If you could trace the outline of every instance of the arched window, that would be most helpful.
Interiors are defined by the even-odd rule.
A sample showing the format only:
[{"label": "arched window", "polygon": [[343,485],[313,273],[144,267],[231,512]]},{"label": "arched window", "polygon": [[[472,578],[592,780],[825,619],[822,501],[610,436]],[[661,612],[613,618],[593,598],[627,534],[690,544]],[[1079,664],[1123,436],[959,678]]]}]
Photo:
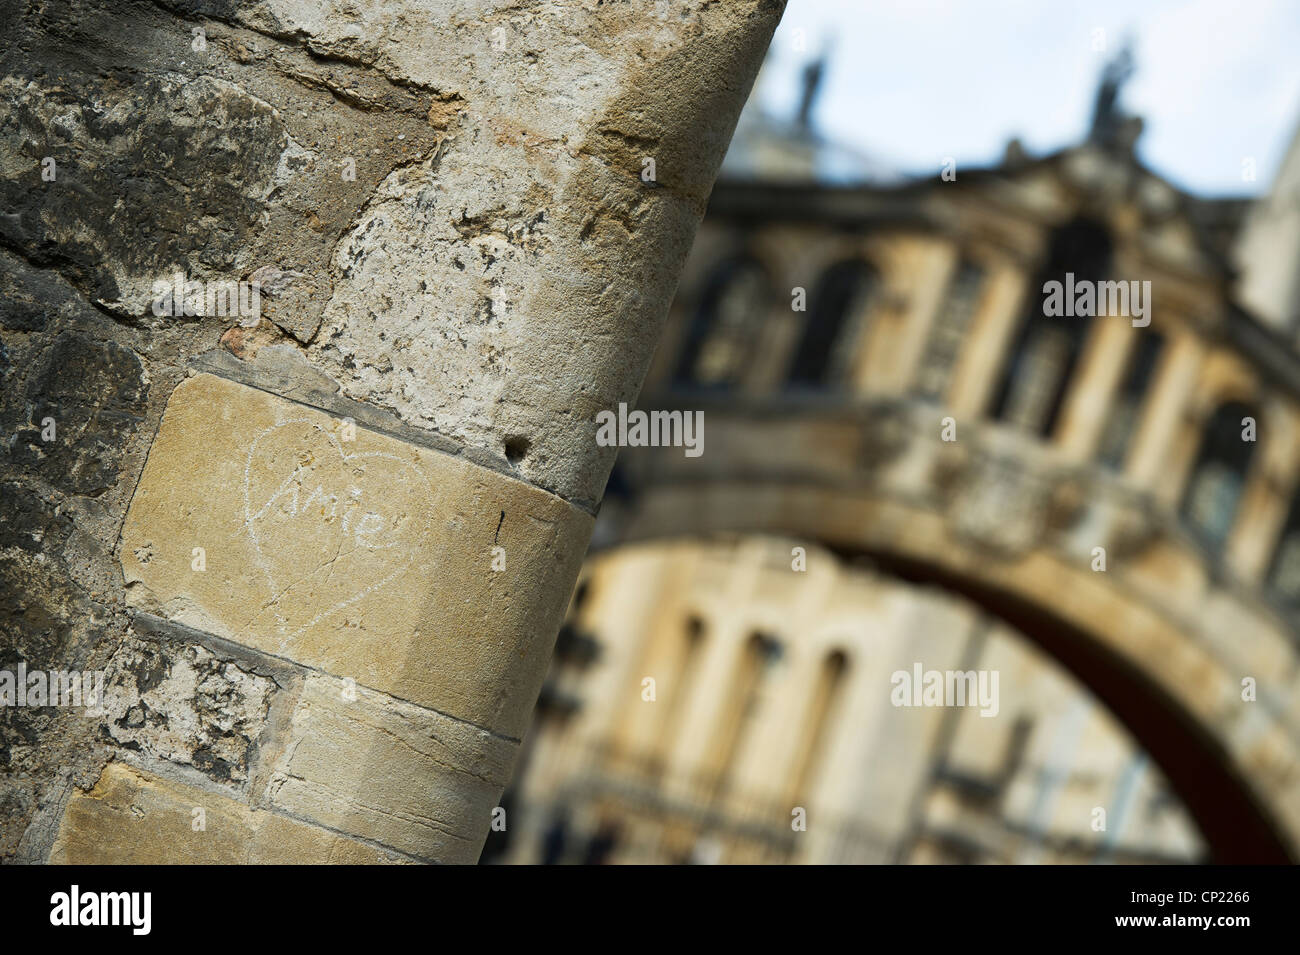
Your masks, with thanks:
[{"label": "arched window", "polygon": [[[1246,439],[1246,419],[1257,420],[1253,408],[1238,402],[1226,402],[1214,412],[1205,428],[1197,458],[1183,501],[1183,517],[1208,546],[1219,548],[1227,540],[1245,484],[1255,443]],[[1253,439],[1254,427],[1249,432]]]},{"label": "arched window", "polygon": [[1284,602],[1294,608],[1300,608],[1300,493],[1293,501],[1273,558],[1268,577],[1268,588]]},{"label": "arched window", "polygon": [[1149,329],[1138,328],[1139,337],[1132,350],[1124,374],[1117,391],[1100,442],[1097,458],[1104,464],[1116,469],[1121,468],[1139,420],[1140,410],[1154,376],[1164,344],[1164,336]]},{"label": "arched window", "polygon": [[733,763],[753,723],[763,681],[770,667],[780,658],[782,651],[781,644],[769,635],[754,632],[746,642],[723,704],[714,744],[709,759],[711,763],[711,788],[714,795],[721,795],[726,789]]},{"label": "arched window", "polygon": [[836,707],[842,694],[849,659],[842,650],[834,650],[824,659],[812,696],[809,700],[802,732],[788,784],[787,801],[793,805],[805,799],[823,757]]},{"label": "arched window", "polygon": [[945,394],[951,373],[977,307],[984,282],[984,271],[973,263],[963,260],[956,270],[927,341],[917,379],[917,392],[924,398],[939,399]]},{"label": "arched window", "polygon": [[757,332],[762,318],[771,301],[771,292],[762,266],[752,258],[742,257],[729,260],[717,267],[705,285],[674,372],[674,382],[718,389],[734,387],[751,360]]},{"label": "arched window", "polygon": [[705,624],[698,616],[691,616],[687,620],[671,663],[672,678],[664,688],[663,717],[650,762],[651,772],[662,773],[669,762],[681,727],[681,722],[693,689],[705,641]]},{"label": "arched window", "polygon": [[875,271],[866,263],[859,260],[846,260],[829,267],[810,294],[806,321],[787,375],[787,383],[794,387],[825,386],[841,377],[850,356],[847,349],[861,336],[857,324],[869,307],[871,298],[879,284]]},{"label": "arched window", "polygon": [[1091,324],[1091,316],[1044,314],[1044,286],[1049,282],[1061,282],[1063,290],[1075,289],[1081,281],[1094,283],[1104,279],[1110,267],[1112,245],[1104,226],[1082,217],[1052,232],[1046,262],[1030,289],[1029,302],[1020,323],[1004,368],[992,411],[995,417],[1047,438],[1053,432],[1063,406],[1065,395]]}]

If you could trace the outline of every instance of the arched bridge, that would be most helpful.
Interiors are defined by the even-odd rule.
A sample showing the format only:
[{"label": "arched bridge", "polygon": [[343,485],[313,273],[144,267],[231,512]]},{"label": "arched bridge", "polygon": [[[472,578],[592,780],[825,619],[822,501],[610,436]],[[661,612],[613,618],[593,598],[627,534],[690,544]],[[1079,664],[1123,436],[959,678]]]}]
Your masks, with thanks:
[{"label": "arched bridge", "polygon": [[829,187],[812,182],[721,181],[689,259],[641,407],[704,412],[703,452],[695,458],[676,448],[624,448],[596,542],[728,532],[776,534],[864,557],[904,577],[942,584],[1000,615],[1055,655],[1107,703],[1162,766],[1220,860],[1300,860],[1300,356],[1295,333],[1241,306],[1232,252],[1248,210],[1244,202],[1206,200],[1183,193],[1115,144],[1091,142],[1039,160],[1014,155],[995,168],[894,187]]},{"label": "arched bridge", "polygon": [[1150,495],[1097,467],[1074,463],[1014,430],[992,423],[957,423],[955,437],[937,405],[883,398],[848,405],[829,399],[750,399],[676,395],[668,406],[703,409],[706,424],[704,454],[692,458],[673,448],[625,449],[620,460],[620,487],[598,545],[608,546],[651,538],[743,533],[776,535],[871,559],[879,568],[948,587],[1008,621],[1066,665],[1110,707],[1158,762],[1193,814],[1218,861],[1288,861],[1300,857],[1300,701],[1295,692],[1300,649],[1284,614],[1261,592],[1229,579],[1190,531]]}]

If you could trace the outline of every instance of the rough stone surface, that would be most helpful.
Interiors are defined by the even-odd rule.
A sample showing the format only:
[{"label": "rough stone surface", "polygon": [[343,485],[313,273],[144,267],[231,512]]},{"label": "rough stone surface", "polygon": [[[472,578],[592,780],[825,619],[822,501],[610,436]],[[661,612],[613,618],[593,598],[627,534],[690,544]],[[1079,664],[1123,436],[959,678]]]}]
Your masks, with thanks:
[{"label": "rough stone surface", "polygon": [[[516,737],[522,736],[566,598],[591,530],[591,517],[552,495],[462,460],[359,428],[348,442],[340,419],[211,375],[197,375],[174,391],[125,524],[120,554],[131,603],[171,619]],[[194,548],[203,548],[206,570],[194,571]],[[495,559],[504,559],[504,571],[492,571]]]},{"label": "rough stone surface", "polygon": [[336,830],[358,835],[427,860],[446,863],[475,863],[489,828],[492,807],[508,779],[517,745],[459,721],[334,679],[312,676],[306,682],[293,714],[284,749],[269,780],[267,802],[298,817],[314,820]]},{"label": "rough stone surface", "polygon": [[[457,97],[470,121],[457,114],[439,145],[386,177],[333,252],[336,279],[312,353],[355,396],[392,408],[407,419],[512,459],[523,475],[568,497],[594,506],[613,458],[613,449],[597,448],[587,428],[597,411],[634,397],[651,355],[680,267],[759,58],[783,6],[770,0],[676,2],[654,5],[560,0],[524,3],[472,0],[444,4],[433,18],[415,1],[363,5],[268,0],[248,5],[177,4],[184,9],[299,43],[319,59],[366,64],[396,84]],[[642,181],[646,158],[655,162],[654,180]],[[641,256],[624,254],[630,242],[641,246]],[[551,312],[565,321],[537,321]]]},{"label": "rough stone surface", "polygon": [[[8,13],[20,43],[40,55],[0,58],[0,138],[7,142],[0,237],[35,263],[59,268],[97,305],[131,321],[148,322],[151,283],[178,270],[203,280],[247,279],[262,268],[297,277],[265,302],[266,319],[303,344],[349,395],[390,408],[407,420],[508,459],[525,477],[591,508],[598,501],[616,450],[593,443],[595,412],[634,398],[651,357],[684,258],[753,75],[783,6],[779,0],[679,0],[655,5],[574,0],[464,0],[443,4],[435,16],[417,1],[305,4],[293,0],[223,3],[181,0],[163,5],[98,3]],[[63,171],[58,189],[40,179],[41,161],[50,155]],[[206,30],[206,48],[192,49],[194,28]],[[213,154],[222,157],[222,174],[209,174]]]},{"label": "rough stone surface", "polygon": [[[126,321],[151,324],[152,283],[179,270],[194,280],[241,280],[267,267],[296,281],[269,286],[263,314],[300,340],[311,340],[319,323],[319,308],[308,304],[330,294],[329,252],[371,189],[395,168],[427,156],[456,114],[455,102],[428,88],[401,86],[352,64],[316,60],[296,44],[276,42],[254,31],[198,19],[186,22],[153,4],[108,2],[29,4],[0,4],[15,41],[0,59],[0,201],[0,239],[38,265],[56,268],[74,282],[88,300]],[[49,156],[57,164],[54,182],[41,180],[42,161]],[[195,50],[194,28],[205,29],[204,49]],[[346,180],[342,169],[349,158],[356,176]],[[367,117],[382,110],[382,125]]]},{"label": "rough stone surface", "polygon": [[[91,791],[72,795],[48,861],[57,864],[167,864],[182,861],[195,864],[353,864],[398,863],[409,861],[396,854],[281,815],[251,809],[232,798],[174,782],[118,763],[110,763]],[[202,829],[197,829],[198,809],[202,809]]]},{"label": "rough stone surface", "polygon": [[106,735],[122,747],[176,763],[190,765],[218,781],[242,782],[248,778],[250,754],[266,721],[275,683],[270,678],[247,672],[231,661],[224,661],[202,646],[191,645],[179,650],[132,638],[110,659],[104,703]]},{"label": "rough stone surface", "polygon": [[[102,669],[130,627],[114,548],[129,498],[170,385],[183,374],[177,362],[205,336],[196,323],[132,327],[116,321],[89,303],[83,293],[57,269],[35,267],[30,260],[0,249],[0,491],[0,668],[24,662],[29,669]],[[58,807],[67,785],[92,786],[111,750],[98,721],[64,708],[4,707],[0,713],[0,861],[43,858],[51,832],[41,820]],[[34,821],[36,835],[23,835]]]},{"label": "rough stone surface", "polygon": [[[338,281],[313,352],[352,395],[389,406],[411,421],[505,453],[523,475],[578,502],[598,501],[615,452],[593,442],[595,413],[636,397],[689,244],[683,240],[698,220],[732,128],[716,118],[731,115],[749,88],[744,62],[752,60],[768,36],[738,24],[778,12],[772,3],[666,3],[662,18],[621,3],[456,3],[440,23],[412,15],[413,3],[387,4],[382,15],[394,43],[356,41],[335,7],[309,13],[296,4],[272,2],[266,8],[325,48],[364,51],[394,74],[458,91],[491,117],[474,135],[453,135],[437,156],[390,176],[335,253]],[[492,69],[518,69],[519,84],[490,85]],[[640,66],[628,75],[614,50],[635,51]],[[646,159],[655,161],[655,181],[641,180]],[[578,50],[566,42],[574,33],[593,40]],[[632,242],[649,252],[629,260],[624,251]],[[506,49],[494,50],[490,40],[498,29]],[[537,321],[551,313],[566,315],[566,321]]]},{"label": "rough stone surface", "polygon": [[[436,594],[415,590],[366,614],[366,625],[406,636],[394,644],[356,628],[299,648],[308,662],[418,698],[436,684],[445,708],[519,735],[588,532],[499,473],[510,472],[594,512],[614,449],[597,449],[586,425],[598,410],[635,395],[713,174],[780,10],[779,2],[693,0],[653,6],[585,1],[458,0],[439,7],[377,0],[319,5],[273,0],[0,0],[0,438],[0,665],[90,669],[107,667],[150,602],[141,583],[129,607],[121,567],[138,558],[121,540],[123,523],[169,397],[192,369],[225,358],[222,374],[324,406],[357,398],[357,423],[418,429],[421,460],[447,450],[475,480],[458,492],[443,546],[419,572],[440,582]],[[45,859],[70,791],[89,789],[123,746],[220,776],[229,765],[227,787],[254,786],[257,765],[238,769],[247,726],[236,716],[225,751],[203,758],[199,741],[224,723],[203,724],[191,707],[179,736],[159,723],[106,733],[104,722],[46,707],[0,711],[0,861]],[[245,329],[232,314],[154,315],[154,284],[180,273],[193,282],[261,282],[261,322]],[[215,622],[230,596],[176,592],[185,620]],[[506,545],[510,572],[492,577],[478,558],[489,543]],[[174,680],[187,673],[183,643],[166,644]],[[209,503],[196,494],[171,518],[184,524]],[[206,489],[204,464],[191,467],[185,488]],[[657,182],[639,179],[646,154],[657,160]],[[266,630],[257,639],[279,654],[281,638]],[[182,560],[159,538],[160,561]],[[58,438],[44,439],[43,419],[53,418]],[[497,469],[487,479],[470,462]]]},{"label": "rough stone surface", "polygon": [[[138,424],[145,405],[146,384],[140,359],[130,350],[110,341],[103,342],[70,332],[56,338],[40,370],[27,379],[25,419],[14,421],[14,466],[42,475],[52,486],[67,493],[95,495],[112,486],[118,478],[117,450],[126,445]],[[61,440],[58,434],[60,427],[67,429]],[[44,433],[48,427],[53,429],[48,439]]]}]

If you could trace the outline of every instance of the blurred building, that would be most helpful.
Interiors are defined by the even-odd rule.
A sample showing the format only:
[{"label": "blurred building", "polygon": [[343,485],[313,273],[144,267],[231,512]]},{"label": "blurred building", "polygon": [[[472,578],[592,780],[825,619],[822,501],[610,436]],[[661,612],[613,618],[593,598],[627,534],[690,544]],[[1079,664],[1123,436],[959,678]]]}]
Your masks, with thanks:
[{"label": "blurred building", "polygon": [[[1141,123],[1117,105],[1129,65],[1120,57],[1104,71],[1087,140],[1054,155],[1031,159],[1013,142],[1000,166],[908,181],[820,140],[811,121],[821,66],[810,67],[798,115],[788,120],[746,113],[687,266],[642,407],[706,410],[705,453],[696,463],[667,448],[624,451],[507,806],[511,825],[490,841],[484,860],[519,862],[1192,862],[1262,851],[1300,815],[1291,742],[1298,707],[1295,626],[1300,603],[1300,297],[1300,144],[1293,147],[1272,194],[1259,203],[1188,196],[1135,158]],[[969,707],[897,707],[890,698],[891,673],[932,669],[999,673],[997,716]],[[1042,288],[1069,275],[1074,282],[1149,281],[1149,325],[1134,300],[1122,315],[1046,317]],[[1093,629],[1111,642],[1100,650],[1068,635]],[[1258,709],[1240,692],[1245,678],[1260,683]]]},{"label": "blurred building", "polygon": [[[568,817],[563,861],[584,862],[591,839],[604,828],[617,833],[610,859],[621,862],[1175,862],[1199,859],[1204,853],[1195,829],[1159,774],[1114,719],[1060,668],[1005,627],[940,591],[907,586],[814,550],[804,579],[791,574],[791,542],[760,538],[637,546],[592,561],[569,632],[593,634],[601,645],[597,660],[556,664],[552,694],[568,683],[572,709],[548,696],[532,739],[511,861],[542,862],[557,818]],[[978,708],[897,708],[889,700],[890,673],[912,669],[915,660],[940,669],[996,669],[1000,676],[999,718],[982,717]],[[1108,807],[1105,831],[1090,829],[1092,809]],[[807,830],[792,829],[796,807],[806,812]]]}]

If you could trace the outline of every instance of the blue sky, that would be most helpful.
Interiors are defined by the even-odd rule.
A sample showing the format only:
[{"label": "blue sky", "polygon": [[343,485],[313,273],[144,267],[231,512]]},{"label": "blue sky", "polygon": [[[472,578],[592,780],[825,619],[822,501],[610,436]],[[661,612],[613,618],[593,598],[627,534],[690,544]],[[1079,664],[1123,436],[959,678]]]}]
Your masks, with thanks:
[{"label": "blue sky", "polygon": [[[1300,3],[1295,0],[945,0],[790,0],[757,92],[761,105],[780,115],[794,112],[802,64],[829,39],[832,55],[816,117],[823,133],[907,173],[936,173],[945,156],[954,156],[960,166],[995,163],[1009,138],[1017,135],[1035,156],[1075,142],[1085,133],[1099,71],[1128,35],[1133,41],[1137,70],[1122,93],[1121,107],[1146,119],[1138,153],[1149,166],[1182,187],[1201,195],[1251,195],[1265,189],[1300,121]],[[1255,159],[1256,182],[1243,180],[1243,158]]]}]

